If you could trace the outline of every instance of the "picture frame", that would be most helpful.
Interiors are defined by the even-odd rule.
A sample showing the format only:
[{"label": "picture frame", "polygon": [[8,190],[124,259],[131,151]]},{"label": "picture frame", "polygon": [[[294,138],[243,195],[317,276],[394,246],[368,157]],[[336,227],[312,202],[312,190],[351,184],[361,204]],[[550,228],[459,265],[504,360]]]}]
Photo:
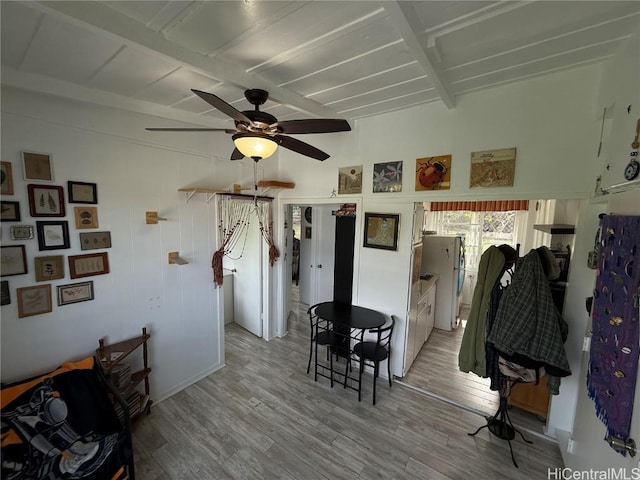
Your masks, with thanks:
[{"label": "picture frame", "polygon": [[34,286],[17,288],[16,293],[18,305],[18,317],[21,318],[52,312],[51,284],[46,284],[44,285],[38,285]]},{"label": "picture frame", "polygon": [[23,170],[24,180],[27,181],[54,182],[52,159],[50,154],[30,151],[21,151]]},{"label": "picture frame", "polygon": [[103,231],[99,232],[88,232],[79,234],[80,240],[81,250],[90,250],[107,248],[111,248],[111,236],[109,231]]},{"label": "picture frame", "polygon": [[365,212],[365,217],[364,238],[363,247],[391,250],[397,250],[399,224],[400,214],[375,213]]},{"label": "picture frame", "polygon": [[11,304],[11,300],[9,286],[9,282],[5,280],[1,281],[0,282],[0,305],[6,305]]},{"label": "picture frame", "polygon": [[68,199],[69,203],[96,204],[98,203],[97,196],[97,184],[95,183],[68,181],[67,186]]},{"label": "picture frame", "polygon": [[66,221],[37,221],[36,226],[39,250],[41,251],[52,250],[66,249],[70,248],[70,242],[68,222]]},{"label": "picture frame", "polygon": [[10,225],[10,236],[11,240],[28,240],[34,238],[34,225]]},{"label": "picture frame", "polygon": [[88,281],[77,283],[57,286],[57,305],[60,306],[93,300],[94,298],[94,290],[93,281]]},{"label": "picture frame", "polygon": [[2,161],[0,164],[0,195],[14,195],[13,179],[12,166],[11,162]]},{"label": "picture frame", "polygon": [[77,229],[86,229],[99,228],[98,220],[97,207],[74,207],[75,225]]},{"label": "picture frame", "polygon": [[65,274],[64,263],[64,256],[60,255],[50,256],[34,257],[34,268],[36,280],[37,282],[54,280],[64,278]]},{"label": "picture frame", "polygon": [[308,226],[306,226],[305,229],[305,239],[311,239],[312,237],[312,227]]},{"label": "picture frame", "polygon": [[20,207],[19,202],[15,201],[0,201],[0,221],[5,222],[15,222],[21,220]]},{"label": "picture frame", "polygon": [[68,259],[70,273],[70,277],[72,279],[105,274],[109,273],[109,268],[108,255],[105,251],[100,253],[86,254],[69,256]]},{"label": "picture frame", "polygon": [[0,247],[0,255],[1,264],[0,277],[28,274],[26,250],[24,245],[16,245],[4,246],[4,245]]},{"label": "picture frame", "polygon": [[31,217],[65,217],[65,208],[63,191],[63,187],[54,185],[27,184],[30,213]]}]

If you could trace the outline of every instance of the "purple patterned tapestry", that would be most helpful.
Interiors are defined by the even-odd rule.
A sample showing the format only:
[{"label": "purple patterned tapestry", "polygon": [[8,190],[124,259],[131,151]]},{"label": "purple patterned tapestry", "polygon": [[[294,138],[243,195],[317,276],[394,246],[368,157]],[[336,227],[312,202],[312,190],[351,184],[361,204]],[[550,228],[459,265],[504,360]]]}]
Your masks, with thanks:
[{"label": "purple patterned tapestry", "polygon": [[640,216],[625,216],[607,215],[602,218],[601,236],[599,246],[597,276],[592,309],[592,339],[587,380],[588,395],[595,401],[596,414],[606,426],[607,434],[625,440],[629,438],[638,366],[640,336],[639,315],[640,281],[640,261],[635,263],[640,247]]}]

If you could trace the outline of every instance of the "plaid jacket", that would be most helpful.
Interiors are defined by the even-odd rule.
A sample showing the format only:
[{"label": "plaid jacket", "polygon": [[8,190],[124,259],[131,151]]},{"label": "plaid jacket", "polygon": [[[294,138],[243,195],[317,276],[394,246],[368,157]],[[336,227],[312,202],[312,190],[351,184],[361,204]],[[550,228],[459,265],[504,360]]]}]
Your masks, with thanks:
[{"label": "plaid jacket", "polygon": [[488,339],[504,357],[527,368],[538,368],[543,365],[549,378],[548,384],[550,393],[558,394],[560,378],[572,374],[564,348],[564,343],[568,333],[568,326],[554,305],[550,288],[537,252],[533,250],[518,261],[510,286],[503,293],[493,326]]}]

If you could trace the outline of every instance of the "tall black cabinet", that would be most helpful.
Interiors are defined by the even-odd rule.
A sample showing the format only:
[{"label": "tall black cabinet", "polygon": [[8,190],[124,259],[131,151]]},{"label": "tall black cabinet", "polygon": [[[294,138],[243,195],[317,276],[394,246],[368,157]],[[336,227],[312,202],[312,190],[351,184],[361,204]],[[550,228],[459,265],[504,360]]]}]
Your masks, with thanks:
[{"label": "tall black cabinet", "polygon": [[343,303],[352,304],[352,299],[353,272],[354,264],[354,248],[356,216],[336,216],[334,267],[334,301]]}]

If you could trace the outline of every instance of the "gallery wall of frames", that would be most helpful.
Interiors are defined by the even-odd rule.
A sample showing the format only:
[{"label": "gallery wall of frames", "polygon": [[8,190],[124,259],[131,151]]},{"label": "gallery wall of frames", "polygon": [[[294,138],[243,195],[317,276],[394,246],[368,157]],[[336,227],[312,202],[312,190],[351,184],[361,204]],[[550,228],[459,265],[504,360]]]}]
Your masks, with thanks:
[{"label": "gallery wall of frames", "polygon": [[[22,150],[19,162],[1,161],[1,212],[0,235],[2,239],[0,273],[1,305],[17,303],[18,318],[49,313],[55,308],[95,299],[94,285],[91,276],[109,274],[109,255],[107,249],[112,248],[110,231],[100,231],[98,211],[98,184],[83,180],[67,181],[64,186],[55,182],[54,160],[51,154]],[[82,250],[88,253],[66,256],[63,251],[70,249],[72,236],[77,236]],[[12,277],[28,275],[34,284],[12,289]],[[17,185],[24,185],[27,195],[27,203],[11,199],[17,194]],[[31,258],[26,253],[34,248],[26,248],[29,242],[36,244],[39,253]],[[25,182],[13,182],[21,175]]]}]

